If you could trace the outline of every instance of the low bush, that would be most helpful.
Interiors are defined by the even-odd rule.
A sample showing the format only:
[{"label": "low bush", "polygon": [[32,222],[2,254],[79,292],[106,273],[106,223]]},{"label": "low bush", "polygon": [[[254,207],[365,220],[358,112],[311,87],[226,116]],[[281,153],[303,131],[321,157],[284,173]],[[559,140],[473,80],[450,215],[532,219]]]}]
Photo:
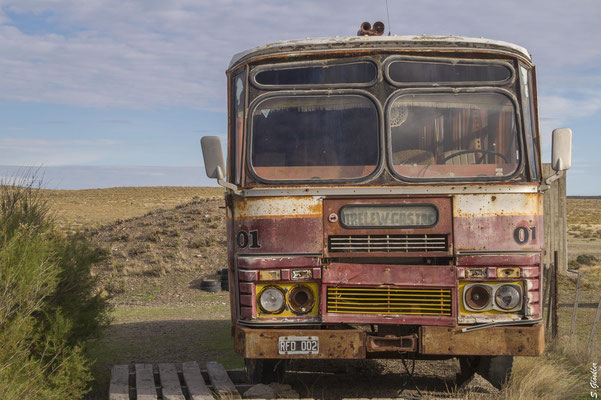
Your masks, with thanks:
[{"label": "low bush", "polygon": [[589,254],[582,254],[577,256],[576,261],[578,263],[581,265],[587,266],[591,266],[601,262],[598,258],[593,255]]},{"label": "low bush", "polygon": [[109,304],[96,292],[96,283],[90,273],[90,266],[104,257],[104,253],[93,248],[82,235],[64,236],[56,230],[40,191],[30,185],[4,184],[0,184],[0,399],[80,399],[88,390],[91,379],[90,368],[91,362],[86,354],[86,341],[99,335],[101,330],[108,322]]}]

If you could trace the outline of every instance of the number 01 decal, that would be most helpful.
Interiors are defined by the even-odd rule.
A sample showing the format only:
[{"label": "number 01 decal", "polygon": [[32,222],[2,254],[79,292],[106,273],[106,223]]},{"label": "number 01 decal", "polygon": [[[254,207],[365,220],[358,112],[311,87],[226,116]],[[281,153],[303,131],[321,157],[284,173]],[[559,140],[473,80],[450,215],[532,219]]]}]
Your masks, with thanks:
[{"label": "number 01 decal", "polygon": [[515,229],[513,233],[514,239],[518,244],[524,244],[531,240],[534,241],[536,240],[536,226],[528,227],[524,226],[520,226]]},{"label": "number 01 decal", "polygon": [[237,243],[240,248],[244,248],[248,247],[254,249],[261,248],[261,245],[259,243],[259,239],[258,230],[252,230],[248,232],[244,231],[245,230],[240,230],[237,235]]}]

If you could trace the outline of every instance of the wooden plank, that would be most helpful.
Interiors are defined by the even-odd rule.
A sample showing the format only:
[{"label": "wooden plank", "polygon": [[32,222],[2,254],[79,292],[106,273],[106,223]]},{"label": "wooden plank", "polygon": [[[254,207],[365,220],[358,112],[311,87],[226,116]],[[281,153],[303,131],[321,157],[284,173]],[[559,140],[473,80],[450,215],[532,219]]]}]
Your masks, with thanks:
[{"label": "wooden plank", "polygon": [[592,348],[594,336],[596,331],[600,316],[601,316],[601,299],[600,299],[595,316],[593,326],[590,334],[588,343],[587,348],[587,354],[590,355]]},{"label": "wooden plank", "polygon": [[557,195],[559,227],[559,231],[556,232],[559,255],[558,264],[558,273],[567,273],[568,256],[567,237],[567,201],[566,197],[567,179],[567,171],[564,171],[562,176],[558,181],[558,191]]},{"label": "wooden plank", "polygon": [[[550,188],[543,194],[544,224],[544,243],[546,251],[544,258],[544,262],[547,266],[553,262],[552,258],[555,250],[559,252],[558,273],[565,273],[567,270],[568,261],[567,230],[567,215],[566,211],[567,207],[566,192],[567,174],[565,170],[563,176],[559,179],[551,184]],[[543,164],[543,175],[545,178],[555,174],[550,164]]]},{"label": "wooden plank", "polygon": [[[559,330],[558,311],[558,303],[559,299],[558,290],[558,270],[557,263],[554,261],[553,268],[553,281],[552,279],[553,285],[553,305],[551,309],[550,307],[550,312],[552,312],[552,338],[554,339],[558,337]],[[558,258],[557,257],[557,253],[555,251],[554,256],[554,260]]]},{"label": "wooden plank", "polygon": [[129,400],[129,365],[114,365],[111,370],[111,377],[109,391],[109,400]]},{"label": "wooden plank", "polygon": [[574,305],[571,324],[570,333],[569,332],[570,339],[573,335],[575,330],[576,321],[576,317],[578,308],[579,295],[581,284],[581,279],[582,275],[579,271],[578,275],[577,284],[575,295]]},{"label": "wooden plank", "polygon": [[182,363],[183,376],[190,395],[191,400],[214,400],[211,392],[206,385],[196,360]]},{"label": "wooden plank", "polygon": [[136,384],[137,400],[155,400],[158,398],[154,380],[153,372],[153,368],[151,364],[135,364],[136,378]]},{"label": "wooden plank", "polygon": [[174,364],[160,363],[158,366],[163,398],[165,400],[186,400],[181,389],[181,385],[178,377],[176,368]]},{"label": "wooden plank", "polygon": [[554,265],[550,265],[549,272],[547,279],[549,283],[549,287],[550,289],[548,293],[546,323],[545,328],[548,329],[550,328],[551,317],[553,313],[552,304],[552,299],[555,294],[554,292],[554,288],[553,283],[555,266]]},{"label": "wooden plank", "polygon": [[226,371],[222,365],[216,362],[207,362],[206,366],[208,375],[211,382],[213,386],[214,391],[217,393],[218,397],[225,398],[241,399],[242,398],[240,394],[237,390],[234,384],[229,377]]}]

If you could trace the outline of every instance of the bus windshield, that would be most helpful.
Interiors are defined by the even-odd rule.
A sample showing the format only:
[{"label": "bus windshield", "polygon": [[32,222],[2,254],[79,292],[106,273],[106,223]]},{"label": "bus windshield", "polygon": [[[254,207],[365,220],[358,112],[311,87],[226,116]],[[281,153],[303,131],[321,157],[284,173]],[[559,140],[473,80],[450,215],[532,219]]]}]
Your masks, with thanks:
[{"label": "bus windshield", "polygon": [[368,96],[354,94],[327,94],[322,95],[279,95],[268,97],[253,107],[252,114],[251,162],[255,175],[260,179],[270,181],[298,181],[345,180],[360,179],[375,172],[379,158],[379,115],[377,107]]},{"label": "bus windshield", "polygon": [[389,141],[389,161],[393,173],[402,179],[444,179],[486,177],[507,177],[517,170],[519,163],[519,154],[518,128],[516,124],[516,111],[513,101],[506,95],[494,92],[478,93],[460,93],[426,93],[400,94],[390,103],[387,114]]}]

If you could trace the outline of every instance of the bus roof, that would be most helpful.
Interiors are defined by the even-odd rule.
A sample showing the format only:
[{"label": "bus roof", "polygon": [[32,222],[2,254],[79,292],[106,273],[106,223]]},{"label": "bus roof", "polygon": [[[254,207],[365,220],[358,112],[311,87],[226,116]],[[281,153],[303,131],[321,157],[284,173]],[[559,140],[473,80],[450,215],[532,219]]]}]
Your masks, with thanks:
[{"label": "bus roof", "polygon": [[358,36],[346,37],[312,38],[285,41],[259,46],[234,55],[229,66],[230,70],[239,64],[247,62],[257,58],[273,55],[293,53],[318,52],[325,52],[346,49],[352,50],[357,49],[438,49],[478,50],[496,53],[502,53],[520,56],[531,63],[531,57],[526,49],[518,45],[502,41],[480,38],[453,36],[439,36],[422,35],[418,36]]}]

